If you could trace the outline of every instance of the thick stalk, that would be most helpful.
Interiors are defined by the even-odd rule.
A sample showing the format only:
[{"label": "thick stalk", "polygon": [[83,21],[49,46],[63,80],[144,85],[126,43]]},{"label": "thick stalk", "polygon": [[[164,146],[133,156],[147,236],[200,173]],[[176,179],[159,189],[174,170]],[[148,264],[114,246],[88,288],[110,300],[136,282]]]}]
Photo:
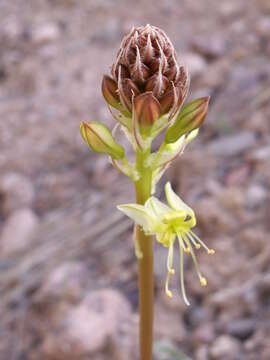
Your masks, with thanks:
[{"label": "thick stalk", "polygon": [[[152,236],[145,235],[141,228],[136,227],[136,237],[142,253],[142,258],[138,259],[138,277],[139,299],[140,330],[140,360],[152,360],[153,329],[153,302],[154,298],[153,271],[153,243]],[[152,171],[148,168],[144,168],[143,161],[147,155],[146,153],[137,152],[137,169],[141,171],[142,176],[140,180],[135,183],[136,191],[137,203],[143,205],[151,195]]]}]

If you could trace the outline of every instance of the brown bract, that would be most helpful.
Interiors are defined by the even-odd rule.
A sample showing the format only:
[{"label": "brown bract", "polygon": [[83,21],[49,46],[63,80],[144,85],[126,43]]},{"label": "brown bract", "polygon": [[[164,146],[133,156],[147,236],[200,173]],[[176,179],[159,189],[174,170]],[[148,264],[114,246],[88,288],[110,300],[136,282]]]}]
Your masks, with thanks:
[{"label": "brown bract", "polygon": [[[117,55],[116,60],[112,67],[112,77],[105,75],[103,79],[102,90],[104,96],[109,105],[131,114],[135,99],[146,93],[148,101],[143,101],[146,107],[149,102],[154,103],[155,110],[159,107],[155,104],[159,103],[160,111],[160,115],[168,113],[171,118],[177,111],[185,99],[189,85],[189,78],[186,70],[183,66],[179,66],[177,62],[175,49],[164,31],[155,26],[147,25],[144,27],[133,28],[128,35],[124,37]],[[148,123],[156,118],[149,115],[146,118]],[[147,110],[140,109],[140,111],[147,112]],[[138,102],[142,107],[142,101]],[[149,95],[151,95],[151,102]]]}]

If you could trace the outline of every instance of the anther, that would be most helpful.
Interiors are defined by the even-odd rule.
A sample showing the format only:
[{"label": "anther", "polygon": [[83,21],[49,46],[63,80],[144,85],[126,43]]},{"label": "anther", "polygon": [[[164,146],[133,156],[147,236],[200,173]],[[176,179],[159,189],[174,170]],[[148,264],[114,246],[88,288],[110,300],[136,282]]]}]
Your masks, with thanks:
[{"label": "anther", "polygon": [[200,277],[200,283],[202,287],[203,287],[207,286],[207,282],[206,278],[202,277]]}]

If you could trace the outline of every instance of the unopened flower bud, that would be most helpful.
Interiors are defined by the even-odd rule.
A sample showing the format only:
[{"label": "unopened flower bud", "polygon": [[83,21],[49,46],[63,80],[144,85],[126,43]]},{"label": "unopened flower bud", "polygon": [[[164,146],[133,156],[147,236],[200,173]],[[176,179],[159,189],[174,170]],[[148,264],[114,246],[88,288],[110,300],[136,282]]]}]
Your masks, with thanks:
[{"label": "unopened flower bud", "polygon": [[115,81],[110,77],[106,75],[103,77],[102,86],[102,92],[104,97],[108,104],[112,106],[113,107],[118,108],[120,104],[120,99],[118,94],[117,93],[117,85]]},{"label": "unopened flower bud", "polygon": [[181,136],[199,128],[203,122],[206,116],[208,109],[208,105],[210,97],[205,97],[194,100],[185,106],[178,115],[173,125],[168,128],[166,133],[165,140],[166,143],[172,143],[178,140]]},{"label": "unopened flower bud", "polygon": [[102,89],[105,99],[111,106],[116,107],[120,103],[124,110],[131,116],[134,101],[143,94],[150,92],[154,99],[155,103],[159,103],[160,115],[169,113],[170,118],[177,112],[185,98],[189,85],[189,77],[184,67],[179,65],[176,59],[176,52],[170,40],[167,36],[164,31],[155,26],[147,25],[132,29],[128,35],[124,38],[119,49],[116,60],[112,67],[112,79],[108,76],[104,77]]},{"label": "unopened flower bud", "polygon": [[124,148],[120,145],[116,143],[110,131],[106,126],[101,123],[97,122],[81,122],[80,127],[80,131],[83,139],[94,152],[107,154],[114,159],[120,159],[124,157]]},{"label": "unopened flower bud", "polygon": [[136,121],[138,121],[141,131],[149,129],[153,124],[159,117],[161,113],[161,110],[160,105],[157,99],[153,96],[152,92],[147,92],[138,96],[134,99],[134,116],[136,116]]}]

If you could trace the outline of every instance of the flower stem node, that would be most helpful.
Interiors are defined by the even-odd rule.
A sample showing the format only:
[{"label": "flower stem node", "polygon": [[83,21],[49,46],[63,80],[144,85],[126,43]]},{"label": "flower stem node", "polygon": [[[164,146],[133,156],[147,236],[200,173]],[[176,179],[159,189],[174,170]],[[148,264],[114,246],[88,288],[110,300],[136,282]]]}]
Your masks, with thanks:
[{"label": "flower stem node", "polygon": [[173,253],[175,240],[178,239],[180,255],[180,280],[182,295],[186,304],[189,305],[185,292],[184,279],[184,253],[190,254],[192,258],[201,286],[206,287],[207,281],[202,275],[200,271],[194,249],[198,249],[202,246],[210,255],[214,254],[214,250],[208,248],[196,234],[191,230],[196,224],[196,220],[194,212],[172,189],[170,183],[166,183],[165,192],[169,206],[161,202],[156,198],[152,196],[146,201],[145,205],[131,204],[119,205],[118,209],[123,212],[129,217],[135,221],[137,225],[141,226],[147,235],[155,235],[157,242],[161,243],[164,247],[168,248],[167,267],[167,275],[165,287],[165,291],[168,296],[172,298],[172,293],[169,289],[169,281],[171,276],[175,274],[173,266]]},{"label": "flower stem node", "polygon": [[114,139],[110,130],[106,126],[101,123],[97,122],[81,122],[80,127],[80,131],[83,139],[94,152],[107,154],[113,159],[117,160],[125,158],[125,153],[124,149],[121,145],[116,143]]}]

